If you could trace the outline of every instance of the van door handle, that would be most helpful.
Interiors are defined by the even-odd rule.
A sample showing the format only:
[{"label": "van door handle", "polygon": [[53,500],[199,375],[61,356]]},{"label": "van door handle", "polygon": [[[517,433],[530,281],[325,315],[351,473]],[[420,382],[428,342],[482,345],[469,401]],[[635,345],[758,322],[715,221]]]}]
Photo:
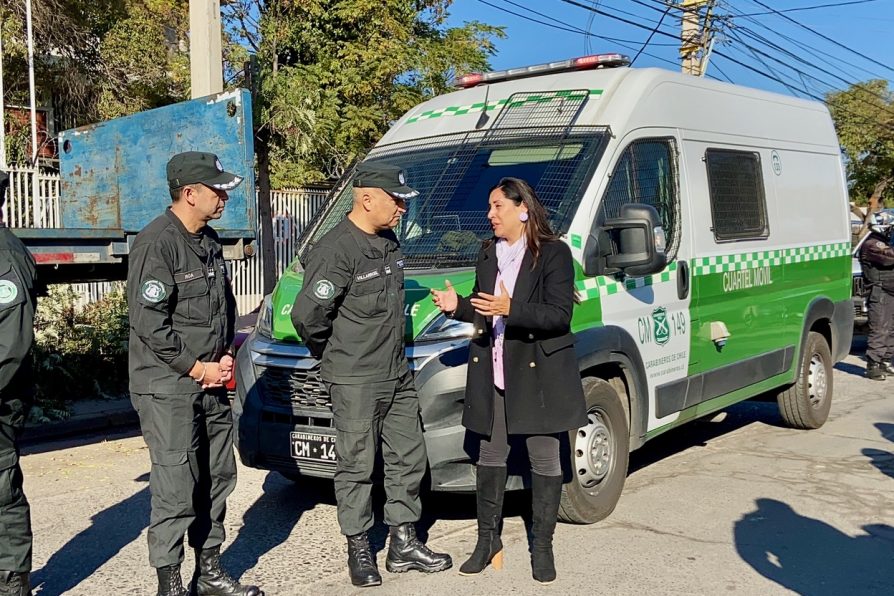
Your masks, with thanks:
[{"label": "van door handle", "polygon": [[688,297],[690,289],[690,279],[688,262],[684,260],[679,261],[677,279],[677,289],[678,299],[682,300]]}]

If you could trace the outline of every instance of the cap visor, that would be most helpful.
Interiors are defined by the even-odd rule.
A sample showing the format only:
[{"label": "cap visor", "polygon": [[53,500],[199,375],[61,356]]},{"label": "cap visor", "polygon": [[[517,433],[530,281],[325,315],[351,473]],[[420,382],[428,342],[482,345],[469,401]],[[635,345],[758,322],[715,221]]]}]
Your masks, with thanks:
[{"label": "cap visor", "polygon": [[418,191],[408,186],[404,185],[396,188],[383,189],[391,195],[398,198],[406,200],[413,198],[419,195]]},{"label": "cap visor", "polygon": [[231,190],[240,185],[244,178],[228,172],[222,172],[218,175],[209,179],[201,181],[204,184],[218,190]]}]

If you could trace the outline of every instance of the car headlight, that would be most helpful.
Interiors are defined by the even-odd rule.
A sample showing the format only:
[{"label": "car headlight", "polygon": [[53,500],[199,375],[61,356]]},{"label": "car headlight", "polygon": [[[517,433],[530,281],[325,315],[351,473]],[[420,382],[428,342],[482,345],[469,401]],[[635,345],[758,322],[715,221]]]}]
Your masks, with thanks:
[{"label": "car headlight", "polygon": [[272,325],[273,317],[272,294],[269,294],[264,298],[262,306],[258,314],[255,330],[261,335],[269,339],[272,339]]},{"label": "car headlight", "polygon": [[443,314],[439,314],[425,329],[416,339],[416,341],[450,340],[454,339],[471,338],[474,333],[474,324],[449,318]]}]

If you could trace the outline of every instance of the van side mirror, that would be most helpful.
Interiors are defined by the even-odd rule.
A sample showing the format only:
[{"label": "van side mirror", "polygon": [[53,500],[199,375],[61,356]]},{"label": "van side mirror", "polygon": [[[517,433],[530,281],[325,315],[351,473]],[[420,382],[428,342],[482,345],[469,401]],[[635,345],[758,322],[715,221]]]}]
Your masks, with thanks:
[{"label": "van side mirror", "polygon": [[653,206],[633,203],[621,206],[620,217],[607,220],[589,236],[584,255],[584,273],[589,276],[622,273],[633,278],[656,273],[664,269],[667,263],[667,258],[664,251],[665,235],[658,212]]}]

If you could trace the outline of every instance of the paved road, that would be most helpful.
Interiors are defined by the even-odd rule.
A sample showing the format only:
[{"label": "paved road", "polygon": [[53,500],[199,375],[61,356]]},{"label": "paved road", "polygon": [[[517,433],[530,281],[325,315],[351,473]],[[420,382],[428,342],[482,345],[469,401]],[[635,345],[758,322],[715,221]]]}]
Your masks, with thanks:
[{"label": "paved road", "polygon": [[[630,475],[619,506],[610,518],[593,526],[559,525],[556,538],[559,578],[551,587],[539,587],[530,577],[522,493],[507,504],[506,566],[502,572],[488,571],[476,578],[461,577],[453,570],[433,576],[385,574],[385,584],[369,594],[559,594],[894,594],[894,380],[879,384],[862,378],[862,360],[852,355],[835,370],[835,400],[830,421],[819,431],[796,431],[782,427],[774,402],[749,402],[659,438],[633,455]],[[148,480],[149,456],[140,437],[134,435],[30,448],[23,459],[36,536],[34,559],[37,594],[155,594],[155,579],[147,561],[145,529],[149,508]],[[240,467],[239,486],[231,499],[224,559],[228,568],[248,582],[260,582],[270,595],[354,593],[343,568],[344,542],[336,527],[334,501],[327,484],[301,488],[275,474]],[[458,564],[474,545],[474,501],[469,497],[433,496],[426,501],[427,516],[421,525],[434,547],[451,553]],[[380,526],[372,537],[381,548],[385,531]]]}]

